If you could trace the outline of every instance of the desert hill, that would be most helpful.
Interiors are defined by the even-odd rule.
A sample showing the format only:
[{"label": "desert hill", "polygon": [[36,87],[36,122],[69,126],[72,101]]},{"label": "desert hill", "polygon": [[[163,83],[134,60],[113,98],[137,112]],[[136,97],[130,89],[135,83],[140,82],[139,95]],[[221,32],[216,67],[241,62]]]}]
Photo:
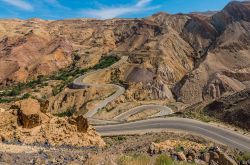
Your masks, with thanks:
[{"label": "desert hill", "polygon": [[[98,63],[101,58],[113,54],[119,56],[128,55],[128,61],[105,75],[107,81],[111,83],[119,83],[126,84],[125,99],[131,101],[160,100],[181,102],[187,104],[192,104],[209,101],[241,91],[250,86],[250,43],[250,2],[230,2],[223,10],[210,14],[194,13],[173,15],[161,12],[146,18],[138,19],[111,19],[107,20],[87,19],[75,19],[50,21],[38,19],[20,20],[16,19],[10,20],[0,20],[0,87],[10,86],[23,82],[27,82],[43,75],[52,75],[65,68],[77,67],[83,69],[90,68]],[[60,87],[61,91],[65,85]],[[54,95],[59,93],[54,91]]]},{"label": "desert hill", "polygon": [[77,66],[88,67],[97,63],[101,56],[112,52],[127,53],[131,55],[129,59],[131,64],[122,74],[127,75],[123,80],[132,83],[136,83],[141,82],[145,85],[156,79],[170,88],[176,96],[177,100],[187,103],[194,103],[213,98],[221,97],[225,93],[239,91],[247,86],[243,83],[249,80],[249,51],[250,33],[249,2],[231,2],[221,11],[212,15],[192,13],[186,15],[182,14],[172,15],[165,13],[159,13],[144,19],[116,19],[106,20],[86,19],[51,21],[46,21],[38,19],[22,20],[1,20],[0,23],[1,32],[0,37],[0,44],[1,52],[0,56],[1,68],[0,81],[2,85],[6,85],[17,82],[24,82],[41,75],[51,74],[59,69],[64,68],[72,64],[72,55],[76,50],[81,58],[77,61]]},{"label": "desert hill", "polygon": [[[250,115],[250,1],[239,2],[234,0],[219,12],[194,12],[187,14],[171,14],[160,12],[146,18],[134,19],[110,19],[106,20],[90,19],[46,20],[35,18],[26,20],[14,19],[0,19],[0,144],[2,148],[0,152],[0,162],[27,161],[32,164],[64,164],[75,160],[81,163],[94,162],[119,161],[128,159],[132,163],[134,158],[125,155],[138,155],[138,152],[147,154],[142,160],[148,161],[157,160],[161,155],[153,156],[159,154],[171,155],[171,159],[202,164],[236,164],[234,160],[241,163],[249,160],[250,156],[242,152],[236,151],[228,156],[225,152],[231,150],[224,146],[222,151],[217,147],[215,142],[211,143],[195,134],[175,132],[165,133],[150,133],[143,135],[138,129],[140,135],[124,136],[101,137],[96,131],[100,131],[102,126],[105,134],[105,129],[115,131],[116,124],[128,124],[135,121],[142,122],[153,121],[147,129],[153,132],[155,124],[157,129],[164,125],[154,121],[182,117],[216,123],[202,123],[189,119],[180,118],[175,124],[181,124],[182,120],[189,121],[185,125],[195,128],[197,123],[201,124],[200,130],[204,132],[204,136],[213,134],[212,128],[222,128],[214,134],[228,142],[228,138],[223,136],[227,126],[238,133],[249,133]],[[236,138],[229,142],[241,148],[246,148],[248,143],[244,140],[232,141]],[[18,152],[30,150],[30,146],[25,145],[34,145],[35,153],[30,154]],[[47,149],[38,151],[37,146]],[[197,147],[190,150],[190,144]],[[123,127],[117,130],[124,133]],[[136,156],[135,162],[141,158]],[[226,135],[231,136],[228,131]],[[27,144],[22,146],[18,144]]]}]

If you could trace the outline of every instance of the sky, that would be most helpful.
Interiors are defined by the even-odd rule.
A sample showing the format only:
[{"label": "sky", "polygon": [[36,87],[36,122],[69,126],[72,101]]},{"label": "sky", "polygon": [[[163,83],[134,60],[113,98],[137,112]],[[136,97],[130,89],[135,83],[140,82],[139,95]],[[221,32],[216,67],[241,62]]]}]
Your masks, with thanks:
[{"label": "sky", "polygon": [[158,12],[165,12],[173,14],[178,13],[200,12],[205,11],[217,11],[222,9],[231,0],[0,0],[0,18],[19,18],[21,19],[38,18],[49,20],[53,20],[75,18],[96,18],[100,19],[121,18],[139,18],[146,17]]}]

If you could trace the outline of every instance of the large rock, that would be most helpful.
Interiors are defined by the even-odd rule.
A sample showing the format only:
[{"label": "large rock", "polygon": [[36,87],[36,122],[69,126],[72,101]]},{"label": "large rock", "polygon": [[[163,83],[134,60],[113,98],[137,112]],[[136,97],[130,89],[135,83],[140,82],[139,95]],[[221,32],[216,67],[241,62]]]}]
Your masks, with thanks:
[{"label": "large rock", "polygon": [[33,128],[40,125],[48,119],[48,118],[45,114],[41,113],[40,108],[40,104],[37,100],[33,99],[25,99],[27,100],[23,100],[16,102],[16,106],[18,107],[18,119],[21,125],[25,128]]},{"label": "large rock", "polygon": [[184,153],[182,152],[178,152],[177,154],[178,160],[182,161],[186,161],[187,159]]},{"label": "large rock", "polygon": [[74,116],[68,119],[68,122],[71,124],[76,126],[77,127],[77,131],[79,132],[83,132],[83,133],[87,132],[89,128],[89,124],[87,119],[82,115],[78,115],[80,116],[75,117],[77,116]]},{"label": "large rock", "polygon": [[210,156],[210,159],[209,164],[216,164],[221,165],[219,164],[228,165],[237,165],[236,161],[234,160],[225,153],[221,151],[219,147],[214,147],[216,148],[211,148],[209,152]]},{"label": "large rock", "polygon": [[80,132],[87,132],[87,131],[89,127],[88,120],[82,115],[78,116],[75,120],[76,120],[77,130]]}]

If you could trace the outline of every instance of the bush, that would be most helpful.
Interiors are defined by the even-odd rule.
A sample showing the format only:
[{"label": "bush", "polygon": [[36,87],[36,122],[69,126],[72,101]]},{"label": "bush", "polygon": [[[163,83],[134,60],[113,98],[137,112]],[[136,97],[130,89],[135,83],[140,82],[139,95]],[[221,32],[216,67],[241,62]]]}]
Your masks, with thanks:
[{"label": "bush", "polygon": [[161,155],[157,157],[155,161],[154,165],[172,165],[175,163],[173,161],[169,156],[165,155]]},{"label": "bush", "polygon": [[93,69],[103,69],[108,67],[115,63],[119,60],[119,57],[115,56],[105,56],[107,57],[102,57],[97,65],[94,66]]},{"label": "bush", "polygon": [[20,95],[21,91],[20,87],[18,86],[16,87],[14,87],[8,94],[8,96],[15,96]]},{"label": "bush", "polygon": [[73,55],[73,61],[79,61],[81,58],[79,54],[76,53],[78,52],[74,52]]},{"label": "bush", "polygon": [[30,97],[31,95],[28,93],[27,93],[23,95],[22,98],[22,99],[26,99]]},{"label": "bush", "polygon": [[126,137],[124,136],[116,136],[112,138],[116,141],[119,141],[126,140]]},{"label": "bush", "polygon": [[0,98],[0,103],[8,103],[12,101],[14,101],[14,99],[10,99]]},{"label": "bush", "polygon": [[118,163],[116,164],[121,165],[145,165],[149,164],[150,160],[150,158],[146,155],[134,155],[132,156],[123,156],[118,159]]},{"label": "bush", "polygon": [[182,146],[177,146],[176,149],[177,152],[181,152],[184,151],[184,147]]},{"label": "bush", "polygon": [[237,160],[240,161],[245,161],[250,160],[250,152],[245,152],[242,154],[237,156]]},{"label": "bush", "polygon": [[71,109],[70,107],[67,111],[61,113],[55,114],[55,116],[62,117],[69,117],[73,115],[76,111],[76,107],[74,105]]}]

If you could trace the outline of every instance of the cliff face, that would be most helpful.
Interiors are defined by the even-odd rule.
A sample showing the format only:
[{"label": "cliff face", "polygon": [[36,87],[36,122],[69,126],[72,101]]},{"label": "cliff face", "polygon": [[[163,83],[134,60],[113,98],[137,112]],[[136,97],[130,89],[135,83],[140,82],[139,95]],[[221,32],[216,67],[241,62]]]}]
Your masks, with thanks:
[{"label": "cliff face", "polygon": [[[101,56],[112,52],[116,54],[129,55],[129,64],[125,67],[120,68],[120,76],[125,82],[139,87],[144,91],[152,93],[156,93],[151,96],[155,99],[163,99],[172,97],[169,90],[171,89],[178,100],[190,104],[206,100],[223,96],[225,93],[239,91],[247,87],[246,82],[250,79],[249,75],[250,65],[249,59],[250,27],[250,2],[230,2],[222,11],[211,14],[194,13],[185,15],[183,14],[172,15],[165,13],[159,13],[144,19],[115,19],[107,20],[85,19],[50,21],[45,21],[37,19],[33,19],[24,21],[20,20],[0,20],[0,81],[1,85],[6,85],[16,82],[22,82],[41,74],[46,75],[65,67],[69,66],[72,62],[72,53],[76,51],[80,58],[79,58],[76,65],[80,67],[86,68],[97,63]],[[155,87],[162,87],[160,91],[155,91]],[[241,74],[245,80],[239,78]],[[140,83],[140,85],[134,85]]]},{"label": "cliff face", "polygon": [[[208,22],[216,31],[215,39],[212,39],[209,49],[207,49],[206,55],[197,64],[193,71],[189,73],[176,85],[174,89],[179,100],[188,103],[194,103],[210,99],[218,98],[229,92],[237,92],[243,90],[248,86],[249,76],[249,67],[250,63],[249,48],[250,30],[249,13],[250,9],[249,6],[249,2],[245,2],[241,3],[237,2],[233,2],[228,5],[220,12],[211,17]],[[245,78],[241,78],[235,75],[240,75]]]}]

